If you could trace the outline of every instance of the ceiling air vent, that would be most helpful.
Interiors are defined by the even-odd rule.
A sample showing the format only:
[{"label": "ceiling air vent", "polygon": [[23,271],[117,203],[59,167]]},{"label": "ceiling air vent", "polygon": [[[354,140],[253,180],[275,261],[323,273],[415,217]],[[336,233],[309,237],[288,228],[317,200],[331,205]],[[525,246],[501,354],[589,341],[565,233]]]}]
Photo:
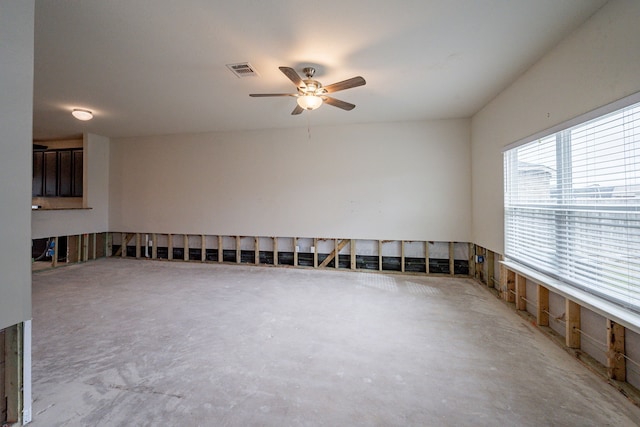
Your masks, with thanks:
[{"label": "ceiling air vent", "polygon": [[239,78],[250,77],[254,77],[258,76],[258,74],[253,66],[247,62],[242,63],[230,64],[225,65]]}]

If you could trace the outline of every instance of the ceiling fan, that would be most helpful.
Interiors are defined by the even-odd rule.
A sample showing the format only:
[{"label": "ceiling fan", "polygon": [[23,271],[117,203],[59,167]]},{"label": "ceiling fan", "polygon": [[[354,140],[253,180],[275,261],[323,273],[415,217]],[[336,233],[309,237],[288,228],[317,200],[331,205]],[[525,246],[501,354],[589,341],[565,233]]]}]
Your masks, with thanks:
[{"label": "ceiling fan", "polygon": [[251,97],[262,97],[289,96],[297,98],[297,105],[291,114],[296,115],[300,114],[305,110],[313,110],[318,108],[324,103],[349,111],[356,107],[355,105],[326,95],[327,94],[359,86],[365,85],[366,81],[360,76],[355,77],[326,86],[313,79],[315,72],[314,67],[306,67],[302,70],[307,79],[302,79],[293,68],[282,66],[278,68],[295,84],[298,93],[292,94],[283,93],[261,94],[250,94]]}]

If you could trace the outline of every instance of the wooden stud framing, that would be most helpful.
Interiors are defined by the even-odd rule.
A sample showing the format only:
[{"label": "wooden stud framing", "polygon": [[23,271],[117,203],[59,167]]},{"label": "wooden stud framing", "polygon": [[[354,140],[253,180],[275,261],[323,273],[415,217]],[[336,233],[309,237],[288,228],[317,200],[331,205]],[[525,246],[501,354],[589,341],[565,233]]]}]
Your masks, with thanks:
[{"label": "wooden stud framing", "polygon": [[57,267],[58,263],[59,245],[59,240],[58,236],[54,236],[56,237],[53,237],[54,247],[54,252],[52,258],[52,267]]},{"label": "wooden stud framing", "polygon": [[236,236],[235,240],[236,246],[235,250],[236,252],[236,263],[241,263],[241,236]]},{"label": "wooden stud framing", "polygon": [[259,241],[259,237],[254,237],[254,245],[255,249],[254,250],[255,252],[254,257],[254,261],[255,265],[259,265],[260,263],[260,254]]},{"label": "wooden stud framing", "polygon": [[513,271],[506,269],[506,280],[505,285],[506,287],[504,291],[503,298],[508,302],[515,302],[515,287],[516,275]]},{"label": "wooden stud framing", "polygon": [[486,263],[487,261],[487,285],[490,289],[494,287],[494,282],[495,272],[494,274],[495,266],[495,255],[493,251],[489,250],[487,250]]},{"label": "wooden stud framing", "polygon": [[626,360],[624,356],[625,352],[625,328],[621,325],[607,318],[607,343],[608,347],[607,352],[607,367],[609,378],[619,381],[626,381]]},{"label": "wooden stud framing", "polygon": [[188,261],[190,260],[189,253],[189,236],[188,234],[184,234],[183,237],[183,259],[184,261]]},{"label": "wooden stud framing", "polygon": [[576,349],[581,347],[581,336],[579,331],[581,324],[580,309],[580,305],[566,298],[566,309],[565,314],[566,318],[565,329],[565,338],[567,347]]},{"label": "wooden stud framing", "polygon": [[167,234],[167,238],[168,250],[167,258],[169,261],[173,260],[173,235],[171,234]]},{"label": "wooden stud framing", "polygon": [[475,258],[478,252],[480,247],[472,243],[469,243],[469,252],[468,250],[469,255],[468,260],[469,272],[469,276],[481,281],[476,262]]},{"label": "wooden stud framing", "polygon": [[135,255],[136,259],[142,258],[141,257],[141,237],[140,233],[135,233]]},{"label": "wooden stud framing", "polygon": [[356,240],[351,238],[350,243],[350,269],[355,271],[356,267]]},{"label": "wooden stud framing", "polygon": [[378,240],[378,271],[382,271],[383,270],[382,265],[382,250],[383,242],[380,240]]},{"label": "wooden stud framing", "polygon": [[97,258],[97,235],[96,233],[92,233],[91,238],[91,249],[92,247],[91,254],[91,258],[92,260],[96,260]]},{"label": "wooden stud framing", "polygon": [[425,273],[428,274],[430,273],[429,266],[429,241],[425,241]]},{"label": "wooden stud framing", "polygon": [[405,273],[405,242],[406,241],[402,240],[400,242],[400,254],[401,262],[400,260],[401,266],[401,272]]},{"label": "wooden stud framing", "polygon": [[205,262],[206,260],[206,237],[203,233],[200,237],[201,237],[201,262]]},{"label": "wooden stud framing", "polygon": [[112,256],[113,252],[113,237],[112,233],[106,233],[105,240],[105,246],[106,244],[105,251],[105,256],[110,257],[108,256]]},{"label": "wooden stud framing", "polygon": [[516,310],[526,311],[527,305],[525,300],[526,296],[526,277],[516,273],[515,286]]},{"label": "wooden stud framing", "polygon": [[536,319],[538,326],[549,326],[549,290],[545,287],[538,284],[537,287],[537,309]]},{"label": "wooden stud framing", "polygon": [[294,237],[293,240],[293,258],[294,256],[293,264],[294,266],[298,266],[298,246],[297,237]]},{"label": "wooden stud framing", "polygon": [[218,235],[217,237],[218,245],[217,249],[218,255],[217,261],[219,262],[223,262],[223,247],[222,242],[223,240],[221,235]]},{"label": "wooden stud framing", "polygon": [[346,245],[350,240],[346,239],[341,240],[339,244],[337,239],[334,239],[334,249],[323,261],[319,266],[319,268],[325,268],[335,257],[335,268],[338,268],[339,253]]},{"label": "wooden stud framing", "polygon": [[151,236],[151,241],[152,251],[151,258],[153,259],[157,259],[157,249],[158,245],[157,238],[157,234],[155,233],[154,232]]},{"label": "wooden stud framing", "polygon": [[314,238],[313,242],[314,247],[313,248],[313,267],[316,268],[318,267],[318,239],[316,238]]},{"label": "wooden stud framing", "polygon": [[449,265],[450,275],[454,275],[455,273],[455,260],[454,262],[455,256],[455,252],[454,247],[455,249],[455,243],[453,242],[449,242]]},{"label": "wooden stud framing", "polygon": [[15,423],[19,423],[20,419],[21,397],[22,349],[22,327],[19,325],[14,325],[5,329],[4,356],[5,364],[4,368],[5,372],[4,379],[4,384],[5,396],[2,396],[6,403],[6,416],[8,425]]},{"label": "wooden stud framing", "polygon": [[278,265],[278,239],[277,237],[273,237],[273,265],[276,266]]}]

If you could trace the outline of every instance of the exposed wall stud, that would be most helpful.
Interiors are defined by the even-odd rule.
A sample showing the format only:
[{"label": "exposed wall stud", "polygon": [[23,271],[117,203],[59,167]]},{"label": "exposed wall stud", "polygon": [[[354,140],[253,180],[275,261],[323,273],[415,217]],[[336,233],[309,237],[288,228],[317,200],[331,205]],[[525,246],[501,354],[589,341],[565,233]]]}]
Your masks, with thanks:
[{"label": "exposed wall stud", "polygon": [[383,242],[380,240],[378,240],[378,271],[382,271],[383,270],[382,265],[383,265],[382,256],[382,250]]},{"label": "exposed wall stud", "polygon": [[167,259],[169,260],[173,260],[173,235],[171,234],[167,234],[168,244],[168,255]]},{"label": "exposed wall stud", "polygon": [[495,267],[495,253],[492,251],[488,250],[486,259],[487,265],[487,285],[490,289],[494,287],[494,283],[495,273],[494,271]]},{"label": "exposed wall stud", "polygon": [[294,266],[298,266],[298,241],[297,237],[293,237],[293,255],[294,259],[293,264]]},{"label": "exposed wall stud", "polygon": [[526,298],[526,277],[516,273],[515,293],[516,292],[515,296],[516,300],[516,310],[526,311],[527,305],[525,298]]},{"label": "exposed wall stud", "polygon": [[205,262],[206,260],[206,235],[202,234],[201,235],[201,262]]},{"label": "exposed wall stud", "polygon": [[538,284],[537,287],[537,317],[537,324],[540,326],[549,326],[549,290],[545,287]]},{"label": "exposed wall stud", "polygon": [[240,236],[236,236],[235,240],[236,248],[235,246],[236,256],[236,263],[241,263],[241,238]]},{"label": "exposed wall stud", "polygon": [[217,236],[218,244],[218,250],[217,248],[218,253],[218,257],[217,261],[219,262],[223,262],[223,246],[222,244],[223,240],[221,235],[219,235]]},{"label": "exposed wall stud", "polygon": [[277,237],[273,237],[273,252],[274,266],[278,266],[278,239]]},{"label": "exposed wall stud", "polygon": [[255,253],[254,260],[255,265],[259,265],[260,263],[260,254],[259,241],[259,237],[255,236],[257,237],[254,237],[254,248]]},{"label": "exposed wall stud", "polygon": [[58,263],[59,245],[59,240],[58,236],[53,237],[54,247],[54,252],[52,258],[52,267],[57,267]]},{"label": "exposed wall stud", "polygon": [[111,233],[106,233],[105,244],[105,256],[110,257],[108,256],[112,256],[113,252],[113,234]]},{"label": "exposed wall stud", "polygon": [[454,275],[455,273],[455,253],[454,249],[455,247],[455,243],[453,242],[449,242],[449,269],[450,275]]},{"label": "exposed wall stud", "polygon": [[581,323],[580,308],[579,304],[568,299],[566,299],[566,315],[565,332],[566,346],[570,348],[579,349],[581,346],[581,340],[580,329]]},{"label": "exposed wall stud", "polygon": [[469,276],[481,281],[481,277],[479,273],[479,269],[476,260],[476,256],[480,250],[478,245],[472,244],[474,243],[469,243],[469,255],[468,260],[469,272]]},{"label": "exposed wall stud", "polygon": [[154,232],[151,236],[152,253],[151,256],[152,259],[157,259],[157,246],[158,248],[157,234],[155,233]]},{"label": "exposed wall stud", "polygon": [[183,237],[183,259],[184,261],[188,261],[190,260],[189,253],[189,236],[188,234],[184,234]]},{"label": "exposed wall stud", "polygon": [[425,246],[425,273],[428,274],[430,273],[429,259],[430,255],[429,254],[429,241],[426,241],[424,242]]},{"label": "exposed wall stud", "polygon": [[313,248],[313,267],[316,268],[318,267],[318,238],[314,238],[313,242],[314,247]]},{"label": "exposed wall stud", "polygon": [[404,273],[405,271],[405,242],[406,241],[402,240],[400,242],[400,267],[401,267],[400,271]]},{"label": "exposed wall stud", "polygon": [[619,381],[626,381],[626,360],[624,356],[625,354],[625,328],[621,325],[607,318],[607,341],[608,345],[607,354],[607,366],[609,378]]},{"label": "exposed wall stud", "polygon": [[142,258],[141,257],[141,237],[140,233],[135,233],[135,255],[136,259]]},{"label": "exposed wall stud", "polygon": [[97,237],[96,233],[92,233],[91,237],[92,243],[91,247],[92,247],[91,259],[96,260],[97,258],[97,244],[96,246],[97,241]]},{"label": "exposed wall stud", "polygon": [[516,274],[512,271],[507,269],[506,272],[506,288],[504,292],[503,297],[507,302],[515,302],[515,283],[516,277],[515,279]]},{"label": "exposed wall stud", "polygon": [[351,238],[350,243],[350,269],[355,271],[356,267],[356,240]]}]

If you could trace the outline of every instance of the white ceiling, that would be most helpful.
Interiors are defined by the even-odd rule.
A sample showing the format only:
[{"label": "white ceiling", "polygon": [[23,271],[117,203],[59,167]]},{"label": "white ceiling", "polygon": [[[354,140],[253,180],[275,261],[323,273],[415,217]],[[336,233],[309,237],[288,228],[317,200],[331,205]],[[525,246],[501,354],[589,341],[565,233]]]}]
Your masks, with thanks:
[{"label": "white ceiling", "polygon": [[[125,1],[87,0],[36,0],[34,110],[34,139],[62,138],[87,132],[116,137],[375,122],[470,117],[597,10],[607,0],[325,0],[319,3],[288,0],[147,0]],[[293,84],[278,70],[278,66],[290,66],[299,71],[308,64],[317,68],[316,78],[325,85],[361,74],[368,84],[333,94],[338,98],[358,105],[350,112],[326,105],[314,111],[291,117],[295,98],[249,98],[250,93],[295,92]],[[237,79],[225,64],[249,61],[261,76]],[[96,114],[91,122],[78,122],[69,114],[72,108],[88,108]]]}]

